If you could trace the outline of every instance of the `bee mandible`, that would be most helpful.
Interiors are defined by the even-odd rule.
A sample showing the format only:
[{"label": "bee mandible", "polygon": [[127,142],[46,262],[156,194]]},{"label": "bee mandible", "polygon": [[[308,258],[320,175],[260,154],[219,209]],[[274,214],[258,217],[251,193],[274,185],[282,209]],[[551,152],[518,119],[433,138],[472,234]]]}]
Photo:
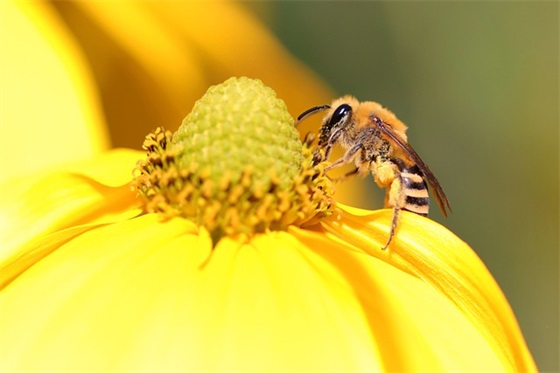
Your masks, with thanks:
[{"label": "bee mandible", "polygon": [[407,141],[406,131],[407,127],[391,111],[372,101],[360,102],[352,96],[343,96],[329,105],[315,106],[305,111],[297,118],[296,125],[311,115],[323,111],[328,111],[323,120],[319,135],[318,147],[324,150],[324,158],[328,159],[333,146],[340,145],[345,149],[344,155],[327,167],[325,171],[353,162],[356,166],[354,170],[344,175],[341,179],[355,175],[366,175],[371,172],[378,186],[386,189],[385,200],[385,207],[393,209],[392,223],[388,239],[382,250],[387,249],[396,231],[400,210],[406,210],[426,217],[429,211],[428,183],[431,188],[437,202],[445,217],[451,209],[449,202],[442,188],[433,173]]}]

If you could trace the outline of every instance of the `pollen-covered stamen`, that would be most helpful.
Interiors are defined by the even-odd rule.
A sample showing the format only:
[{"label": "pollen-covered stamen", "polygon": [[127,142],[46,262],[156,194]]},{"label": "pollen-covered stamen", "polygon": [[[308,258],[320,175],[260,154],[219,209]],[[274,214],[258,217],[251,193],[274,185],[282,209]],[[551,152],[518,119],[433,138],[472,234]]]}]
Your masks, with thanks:
[{"label": "pollen-covered stamen", "polygon": [[323,164],[314,162],[311,141],[301,143],[293,126],[293,119],[287,114],[284,103],[275,96],[274,92],[257,81],[242,78],[229,80],[220,86],[211,88],[195,107],[175,135],[160,128],[145,138],[144,147],[148,153],[146,159],[139,162],[135,171],[134,186],[146,201],[145,211],[161,213],[165,217],[182,216],[209,230],[216,241],[224,235],[251,234],[268,230],[282,230],[291,225],[311,224],[336,210],[332,199],[333,185],[325,174]]}]

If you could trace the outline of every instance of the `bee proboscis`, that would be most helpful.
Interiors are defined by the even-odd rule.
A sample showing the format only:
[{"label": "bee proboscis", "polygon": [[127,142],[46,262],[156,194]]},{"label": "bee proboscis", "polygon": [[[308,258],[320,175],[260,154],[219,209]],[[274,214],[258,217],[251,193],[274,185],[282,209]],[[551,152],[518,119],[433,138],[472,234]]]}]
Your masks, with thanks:
[{"label": "bee proboscis", "polygon": [[394,209],[390,233],[383,250],[389,246],[397,228],[399,213],[401,208],[426,217],[429,211],[428,183],[439,206],[445,217],[451,209],[448,199],[433,173],[407,141],[406,131],[407,127],[392,112],[373,101],[360,102],[352,96],[343,96],[329,105],[315,106],[305,111],[297,118],[296,125],[311,115],[323,111],[328,111],[323,120],[319,135],[318,145],[320,149],[324,149],[324,158],[328,159],[333,146],[340,145],[346,150],[345,154],[326,168],[326,171],[353,162],[357,167],[342,178],[353,175],[364,175],[371,172],[377,185],[386,189],[385,207]]}]

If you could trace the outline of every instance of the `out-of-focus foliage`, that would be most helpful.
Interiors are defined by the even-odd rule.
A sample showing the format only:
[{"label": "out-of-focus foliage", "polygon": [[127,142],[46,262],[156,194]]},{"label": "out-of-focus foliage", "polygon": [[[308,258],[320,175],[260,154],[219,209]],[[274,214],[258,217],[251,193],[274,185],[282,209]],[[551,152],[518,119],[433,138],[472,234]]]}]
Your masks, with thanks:
[{"label": "out-of-focus foliage", "polygon": [[[453,211],[449,219],[443,219],[435,206],[433,215],[474,247],[497,279],[514,309],[540,370],[558,371],[558,289],[559,211],[558,117],[559,45],[558,26],[559,3],[552,2],[277,2],[261,13],[289,49],[335,87],[340,95],[350,93],[362,100],[375,100],[392,109],[409,127],[409,141],[437,175],[451,202]],[[370,179],[355,183],[367,183],[376,197],[362,201],[361,207],[377,207],[381,204],[375,186]],[[320,104],[309,100],[308,106]]]}]

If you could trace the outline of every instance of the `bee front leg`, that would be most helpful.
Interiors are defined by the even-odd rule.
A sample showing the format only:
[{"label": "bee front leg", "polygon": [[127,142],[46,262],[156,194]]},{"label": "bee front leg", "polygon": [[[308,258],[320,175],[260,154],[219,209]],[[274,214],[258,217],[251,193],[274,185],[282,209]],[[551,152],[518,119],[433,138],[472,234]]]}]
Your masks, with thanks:
[{"label": "bee front leg", "polygon": [[343,157],[340,158],[329,166],[325,168],[325,172],[326,172],[332,169],[340,166],[346,163],[351,163],[355,156],[356,156],[357,152],[363,148],[363,144],[360,143],[355,145],[346,152]]},{"label": "bee front leg", "polygon": [[360,171],[360,169],[361,168],[357,167],[353,170],[348,172],[342,176],[331,180],[334,182],[340,182],[348,178],[358,175]]},{"label": "bee front leg", "polygon": [[338,129],[332,133],[328,139],[327,144],[325,148],[325,159],[328,159],[329,156],[332,148],[336,143],[343,132],[342,129]]}]

